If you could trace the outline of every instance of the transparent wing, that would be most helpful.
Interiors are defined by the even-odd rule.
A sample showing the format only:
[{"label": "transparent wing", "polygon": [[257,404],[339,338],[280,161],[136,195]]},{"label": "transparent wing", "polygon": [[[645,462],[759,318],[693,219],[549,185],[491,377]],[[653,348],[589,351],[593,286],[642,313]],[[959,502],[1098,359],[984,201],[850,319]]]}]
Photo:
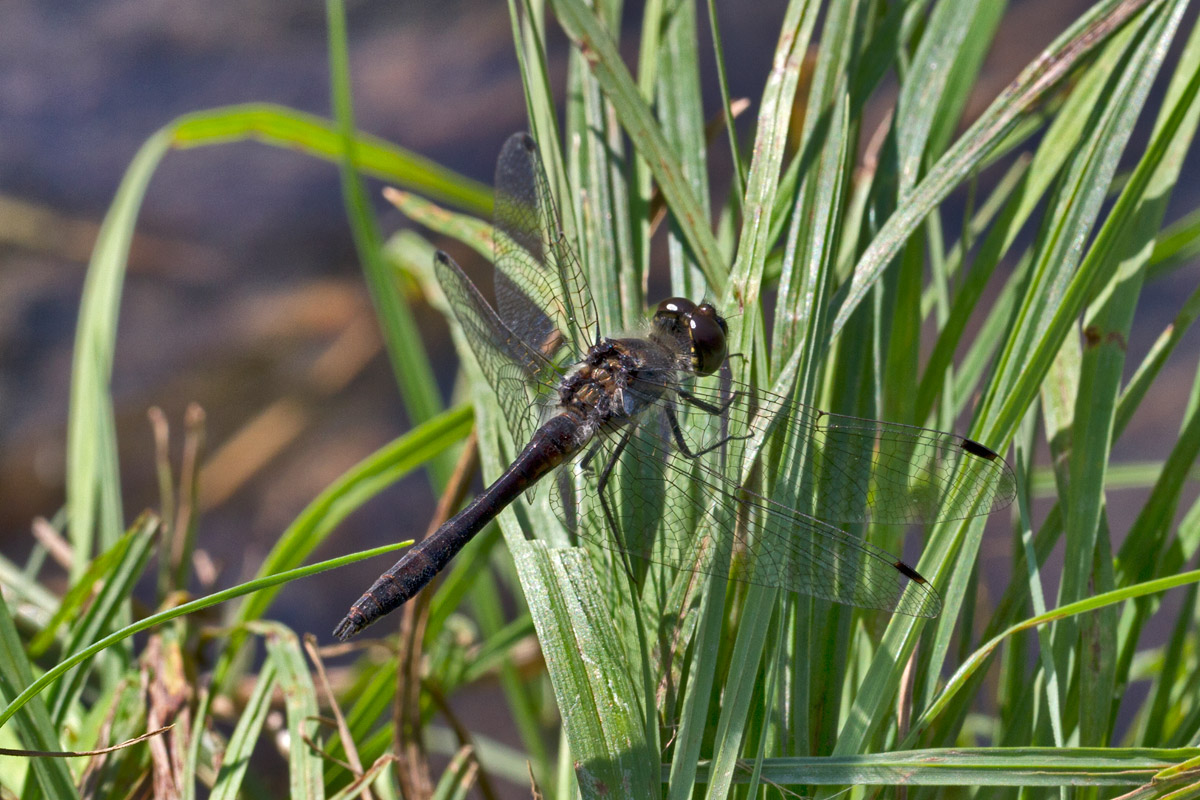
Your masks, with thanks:
[{"label": "transparent wing", "polygon": [[[579,535],[604,548],[624,552],[650,562],[805,594],[844,604],[935,618],[942,605],[937,592],[915,571],[894,556],[845,531],[725,481],[715,469],[664,445],[660,435],[639,429],[630,435],[607,434],[593,450],[597,471],[585,473],[582,493]],[[646,482],[614,468],[602,485],[599,474],[620,449],[620,465],[659,462],[658,482]]]},{"label": "transparent wing", "polygon": [[[658,403],[642,415],[637,425],[603,431],[588,454],[575,465],[579,512],[577,532],[595,543],[655,562],[821,597],[836,602],[921,616],[937,616],[941,599],[915,570],[882,549],[830,524],[825,520],[898,522],[933,521],[987,513],[1012,501],[1016,486],[1007,463],[987,448],[952,434],[832,414],[731,384],[727,391],[701,381],[672,396],[670,375],[658,385],[642,375],[645,400]],[[799,463],[797,481],[782,480],[768,493],[752,491],[727,477],[754,452],[773,424],[793,427],[770,455],[771,463]]]},{"label": "transparent wing", "polygon": [[494,240],[496,256],[496,293],[499,316],[506,326],[529,346],[553,361],[574,360],[599,339],[594,303],[577,258],[566,239],[534,139],[522,132],[508,138],[498,159],[495,180]]},{"label": "transparent wing", "polygon": [[[986,514],[1009,505],[1015,497],[1015,478],[1007,462],[988,447],[956,434],[883,421],[833,414],[740,384],[732,384],[733,399],[727,412],[730,435],[761,442],[775,426],[788,427],[777,463],[799,465],[798,501],[806,501],[813,515],[825,521],[900,524],[943,521]],[[728,399],[712,388],[697,386],[690,393],[701,401],[715,406]]]},{"label": "transparent wing", "polygon": [[532,348],[503,323],[478,290],[449,255],[439,251],[435,258],[435,273],[454,315],[484,374],[495,389],[506,419],[515,435],[519,436],[536,425],[542,387],[553,386],[561,376],[559,368]]}]

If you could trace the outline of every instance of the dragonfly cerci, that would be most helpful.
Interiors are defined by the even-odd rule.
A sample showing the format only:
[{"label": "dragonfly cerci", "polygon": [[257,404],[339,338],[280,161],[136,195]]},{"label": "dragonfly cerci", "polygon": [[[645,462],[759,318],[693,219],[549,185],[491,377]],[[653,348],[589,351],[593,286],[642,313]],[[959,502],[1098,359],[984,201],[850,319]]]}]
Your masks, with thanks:
[{"label": "dragonfly cerci", "polygon": [[1013,474],[1004,459],[984,445],[951,433],[828,413],[732,380],[727,364],[727,323],[714,305],[676,297],[661,301],[642,335],[609,338],[600,334],[595,304],[580,264],[564,233],[534,139],[517,133],[505,143],[495,172],[495,309],[446,253],[436,254],[436,275],[464,336],[495,392],[521,450],[509,468],[458,514],[408,551],[361,596],[333,632],[343,641],[414,596],[494,517],[548,474],[558,474],[552,494],[568,529],[609,549],[654,562],[780,588],[848,604],[932,617],[941,611],[939,594],[911,565],[832,523],[876,522],[902,524],[964,518],[1009,505],[1015,494]]}]

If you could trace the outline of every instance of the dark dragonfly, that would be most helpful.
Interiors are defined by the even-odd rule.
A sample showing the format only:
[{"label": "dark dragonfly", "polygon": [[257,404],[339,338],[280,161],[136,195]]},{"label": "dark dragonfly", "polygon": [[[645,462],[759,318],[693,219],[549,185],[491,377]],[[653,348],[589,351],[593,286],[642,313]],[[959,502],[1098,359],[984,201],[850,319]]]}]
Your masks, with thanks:
[{"label": "dark dragonfly", "polygon": [[[412,548],[354,604],[333,634],[344,641],[418,593],[495,515],[560,466],[554,499],[569,529],[583,538],[648,561],[784,589],[857,606],[934,618],[942,608],[938,594],[911,565],[828,522],[929,523],[984,514],[1010,504],[1015,494],[1014,476],[1004,459],[984,445],[951,433],[828,413],[731,380],[725,368],[727,324],[712,305],[674,297],[659,304],[648,332],[642,337],[601,338],[591,292],[563,231],[533,138],[517,133],[507,141],[498,160],[495,191],[495,311],[449,256],[438,252],[435,263],[437,278],[518,442],[528,442],[507,471],[462,511]],[[765,448],[780,475],[755,468]]]}]

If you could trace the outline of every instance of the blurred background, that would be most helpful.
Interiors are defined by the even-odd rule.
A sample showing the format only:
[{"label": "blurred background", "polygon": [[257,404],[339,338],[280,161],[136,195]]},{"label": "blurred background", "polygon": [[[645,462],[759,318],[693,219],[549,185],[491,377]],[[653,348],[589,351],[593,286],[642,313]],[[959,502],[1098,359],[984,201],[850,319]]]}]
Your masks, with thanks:
[{"label": "blurred background", "polygon": [[[294,516],[344,470],[408,429],[390,367],[382,354],[343,208],[336,166],[314,158],[252,142],[171,152],[154,176],[142,209],[125,289],[113,382],[127,517],[158,503],[148,408],[161,407],[172,427],[172,455],[178,464],[185,407],[196,402],[206,411],[209,465],[203,477],[199,545],[211,556],[220,587],[246,579]],[[318,3],[215,0],[201,4],[105,0],[85,4],[7,0],[0,40],[0,553],[19,561],[32,547],[31,521],[61,508],[70,368],[75,325],[87,259],[99,224],[131,159],[147,137],[183,113],[242,102],[273,102],[329,117],[324,6]],[[494,159],[507,135],[526,126],[506,3],[407,1],[351,4],[349,15],[356,114],[359,127],[490,185]],[[349,518],[315,559],[422,535],[435,505],[426,477],[416,473]],[[1087,3],[1014,2],[968,115],[973,118]],[[732,2],[719,11],[733,96],[757,97],[765,80],[784,2],[769,0],[748,13]],[[271,614],[300,631],[327,632],[387,563],[363,563],[294,584],[281,594]],[[1178,394],[1150,399],[1125,438],[1147,449],[1116,452],[1128,458],[1161,456],[1175,436],[1193,364],[1171,362],[1181,381]],[[1146,288],[1145,304],[1160,309],[1161,325],[1140,320],[1128,361],[1135,366],[1195,280],[1180,273]],[[414,309],[447,392],[457,363],[439,317],[420,303]],[[386,236],[407,223],[381,199],[379,182],[368,182]],[[566,67],[566,43],[551,23],[551,72],[562,85]],[[630,63],[635,62],[638,8],[629,12],[622,42]],[[1194,183],[1176,194],[1172,220],[1198,205]],[[714,114],[717,106],[715,69],[705,60],[706,103]],[[715,185],[727,186],[727,159],[713,156]],[[1129,524],[1111,507],[1114,531]],[[754,107],[739,122],[749,136]]]}]

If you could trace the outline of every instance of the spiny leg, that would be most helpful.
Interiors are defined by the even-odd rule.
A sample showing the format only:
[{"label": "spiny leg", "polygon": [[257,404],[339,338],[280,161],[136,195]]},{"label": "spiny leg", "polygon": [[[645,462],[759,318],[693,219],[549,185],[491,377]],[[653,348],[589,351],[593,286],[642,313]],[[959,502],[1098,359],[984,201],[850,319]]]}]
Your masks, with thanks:
[{"label": "spiny leg", "polygon": [[[738,435],[728,435],[721,438],[712,444],[695,451],[690,448],[683,436],[681,428],[673,408],[669,406],[663,406],[671,429],[673,437],[681,453],[690,460],[706,454],[734,440],[742,440],[750,438],[750,434]],[[723,410],[716,412],[723,414]]]},{"label": "spiny leg", "polygon": [[[607,524],[618,545],[618,549],[622,556],[622,561],[632,587],[636,585],[636,574],[631,563],[629,549],[624,537],[624,531],[618,526],[606,495],[607,484],[620,457],[638,427],[634,424],[626,427],[597,480],[597,495],[600,501]],[[584,460],[584,469],[591,469],[589,464],[597,450],[593,450]]]}]

